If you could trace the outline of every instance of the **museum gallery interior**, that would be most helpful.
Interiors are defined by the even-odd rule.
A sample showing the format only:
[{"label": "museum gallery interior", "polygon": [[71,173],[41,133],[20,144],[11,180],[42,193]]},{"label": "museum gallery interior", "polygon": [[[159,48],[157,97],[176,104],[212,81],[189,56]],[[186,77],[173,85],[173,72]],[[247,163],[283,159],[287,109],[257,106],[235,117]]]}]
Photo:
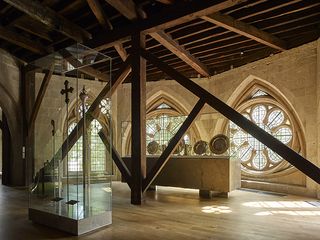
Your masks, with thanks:
[{"label": "museum gallery interior", "polygon": [[1,175],[0,198],[0,240],[85,239],[265,239],[320,239],[320,0],[83,0],[0,0],[0,169]]}]

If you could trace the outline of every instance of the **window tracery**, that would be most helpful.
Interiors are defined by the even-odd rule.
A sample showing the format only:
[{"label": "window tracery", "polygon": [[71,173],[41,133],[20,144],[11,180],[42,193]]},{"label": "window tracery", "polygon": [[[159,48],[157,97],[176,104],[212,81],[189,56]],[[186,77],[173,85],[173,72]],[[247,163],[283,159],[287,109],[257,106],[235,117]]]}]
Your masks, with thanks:
[{"label": "window tracery", "polygon": [[[106,159],[107,153],[104,145],[98,134],[101,129],[104,129],[107,124],[107,120],[110,116],[111,110],[111,102],[109,98],[103,99],[99,105],[100,112],[102,113],[103,117],[99,116],[99,120],[95,119],[91,122],[88,128],[87,133],[87,142],[90,149],[89,153],[90,153],[91,168],[91,172],[96,173],[100,173],[106,171]],[[83,139],[82,135],[69,152],[68,158],[69,156],[68,166],[66,166],[70,172],[81,172],[82,170]],[[84,107],[80,104],[75,104],[72,109],[68,120],[69,124],[67,128],[68,136],[76,126],[78,121],[77,119],[82,118],[83,113],[82,108]],[[90,98],[85,107],[85,113],[90,107]]]},{"label": "window tracery", "polygon": [[[297,134],[294,129],[294,124],[292,120],[292,116],[289,116],[285,108],[278,103],[273,97],[264,91],[259,89],[252,96],[240,105],[239,111],[242,115],[251,121],[289,147],[297,151],[301,150],[300,143]],[[232,121],[229,125],[233,155],[240,159],[243,173],[256,176],[259,175],[265,175],[277,173],[289,168],[293,168],[283,158],[236,125]]]}]

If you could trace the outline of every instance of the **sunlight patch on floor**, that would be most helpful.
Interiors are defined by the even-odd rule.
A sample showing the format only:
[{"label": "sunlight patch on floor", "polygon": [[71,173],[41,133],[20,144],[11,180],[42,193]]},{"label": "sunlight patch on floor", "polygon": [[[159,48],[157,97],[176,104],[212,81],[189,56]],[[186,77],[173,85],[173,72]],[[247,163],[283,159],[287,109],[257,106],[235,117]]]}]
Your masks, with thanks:
[{"label": "sunlight patch on floor", "polygon": [[200,210],[204,213],[220,214],[225,213],[230,213],[233,211],[229,208],[231,207],[223,206],[211,205],[213,206],[208,206],[202,207],[202,210]]},{"label": "sunlight patch on floor", "polygon": [[259,216],[263,216],[278,215],[282,215],[299,216],[320,216],[320,211],[265,211],[261,212],[258,212],[253,215]]},{"label": "sunlight patch on floor", "polygon": [[317,207],[307,202],[303,201],[257,201],[255,202],[247,202],[243,203],[244,206],[256,208],[317,208]]}]

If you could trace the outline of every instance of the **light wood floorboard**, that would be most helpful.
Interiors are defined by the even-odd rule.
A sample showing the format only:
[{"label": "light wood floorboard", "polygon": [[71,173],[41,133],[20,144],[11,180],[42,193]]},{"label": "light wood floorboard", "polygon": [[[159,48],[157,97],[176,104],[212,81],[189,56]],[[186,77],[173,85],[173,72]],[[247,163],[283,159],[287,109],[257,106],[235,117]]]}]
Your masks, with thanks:
[{"label": "light wood floorboard", "polygon": [[135,239],[139,240],[150,239],[154,240],[158,239],[165,240],[173,239],[177,240],[196,239],[228,239],[245,240],[249,239],[260,240],[265,239],[290,240],[294,239],[313,240],[320,239],[320,200],[294,196],[280,196],[239,190],[232,192],[229,198],[199,199],[198,191],[186,189],[167,188],[159,187],[157,192],[148,192],[145,198],[145,203],[141,206],[134,206],[130,204],[130,193],[128,187],[121,183],[113,183],[113,224],[101,230],[79,237],[75,237],[30,222],[27,218],[27,196],[26,191],[0,186],[0,240],[8,240],[69,239],[94,240],[106,239],[113,240],[128,240]]}]

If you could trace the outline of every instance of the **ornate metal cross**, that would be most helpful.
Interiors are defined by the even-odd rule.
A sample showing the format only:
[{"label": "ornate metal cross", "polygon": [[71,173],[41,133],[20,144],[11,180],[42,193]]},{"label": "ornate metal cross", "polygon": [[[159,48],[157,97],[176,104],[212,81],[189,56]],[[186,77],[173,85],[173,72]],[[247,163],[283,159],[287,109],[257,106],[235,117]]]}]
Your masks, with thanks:
[{"label": "ornate metal cross", "polygon": [[68,104],[70,99],[69,98],[69,93],[72,93],[74,89],[73,87],[68,87],[69,83],[66,79],[66,81],[64,83],[65,88],[61,90],[60,94],[61,93],[63,96],[65,93],[65,103]]}]

